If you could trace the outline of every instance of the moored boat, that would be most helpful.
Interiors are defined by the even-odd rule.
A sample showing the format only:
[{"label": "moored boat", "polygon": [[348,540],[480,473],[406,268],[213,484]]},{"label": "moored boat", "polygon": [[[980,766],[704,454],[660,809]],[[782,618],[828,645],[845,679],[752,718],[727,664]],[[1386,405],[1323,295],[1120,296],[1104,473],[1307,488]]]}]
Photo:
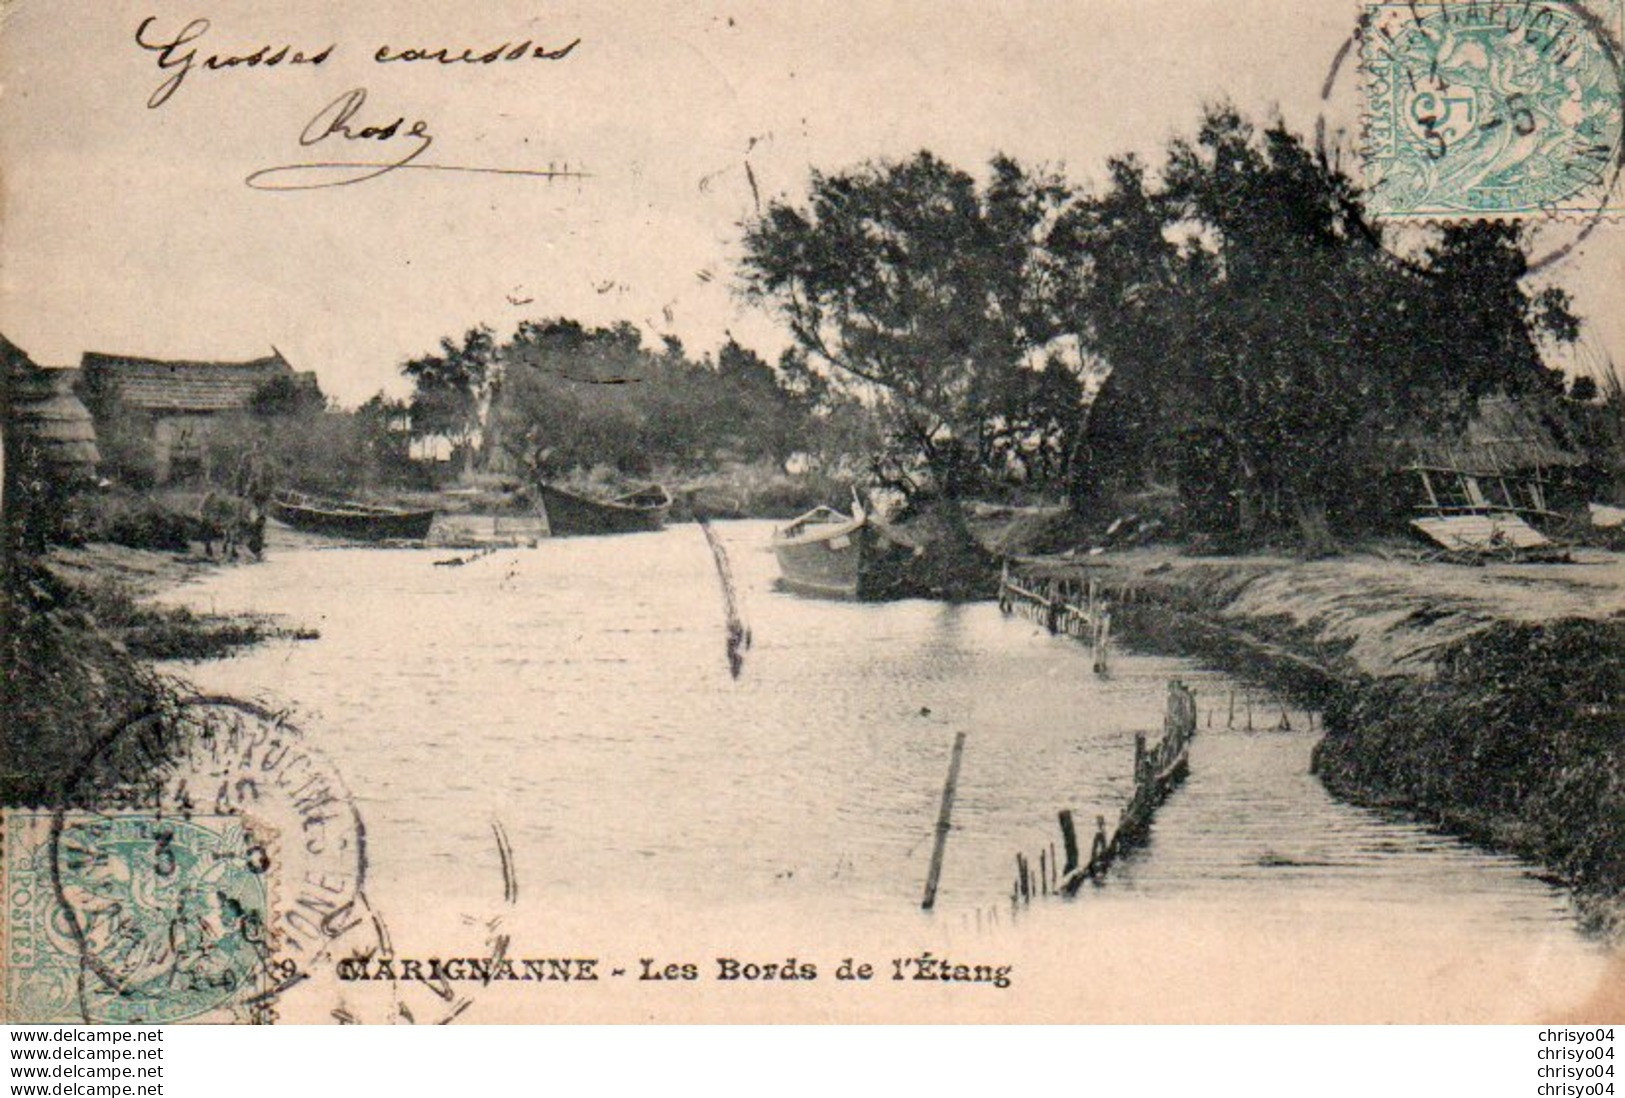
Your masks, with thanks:
[{"label": "moored boat", "polygon": [[587,498],[544,483],[538,486],[550,536],[600,535],[655,531],[664,525],[672,503],[670,495],[663,486],[654,485],[604,501]]},{"label": "moored boat", "polygon": [[274,493],[267,506],[271,516],[293,528],[311,533],[369,541],[392,540],[421,540],[428,535],[436,512],[432,509],[415,510],[326,498],[292,491]]},{"label": "moored boat", "polygon": [[805,513],[774,534],[772,545],[780,567],[782,585],[793,592],[815,596],[873,601],[897,596],[911,550],[892,541],[855,501],[852,513],[847,515],[825,505]]}]

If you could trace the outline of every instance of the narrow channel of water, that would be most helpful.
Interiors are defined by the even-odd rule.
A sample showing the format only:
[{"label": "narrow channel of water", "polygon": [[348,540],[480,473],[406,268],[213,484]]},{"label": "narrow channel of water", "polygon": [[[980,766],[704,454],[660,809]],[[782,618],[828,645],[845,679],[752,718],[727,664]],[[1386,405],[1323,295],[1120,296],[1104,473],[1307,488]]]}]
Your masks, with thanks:
[{"label": "narrow channel of water", "polygon": [[272,548],[265,563],[219,571],[175,596],[196,609],[269,611],[321,630],[319,641],[270,643],[228,660],[173,669],[207,689],[293,704],[299,723],[345,775],[367,824],[376,899],[390,909],[451,908],[488,880],[494,821],[510,835],[527,901],[570,911],[751,911],[764,918],[915,918],[953,733],[970,733],[936,918],[963,928],[1008,907],[1015,854],[1057,846],[1056,809],[1072,807],[1085,834],[1097,812],[1114,816],[1128,789],[1135,731],[1158,732],[1168,679],[1178,676],[1195,688],[1201,713],[1190,778],[1158,814],[1149,842],[1076,903],[1121,919],[1211,916],[1335,935],[1351,928],[1422,923],[1584,956],[1601,951],[1578,934],[1567,897],[1515,859],[1486,853],[1407,821],[1333,801],[1309,773],[1310,716],[1294,711],[1280,731],[1281,707],[1258,695],[1248,732],[1244,689],[1182,660],[1118,653],[1108,677],[1092,674],[1086,647],[983,605],[860,605],[803,599],[776,591],[766,522],[720,523],[753,639],[738,680],[729,675],[719,583],[699,528],[685,524],[654,535],[549,541],[442,568],[449,550]]}]

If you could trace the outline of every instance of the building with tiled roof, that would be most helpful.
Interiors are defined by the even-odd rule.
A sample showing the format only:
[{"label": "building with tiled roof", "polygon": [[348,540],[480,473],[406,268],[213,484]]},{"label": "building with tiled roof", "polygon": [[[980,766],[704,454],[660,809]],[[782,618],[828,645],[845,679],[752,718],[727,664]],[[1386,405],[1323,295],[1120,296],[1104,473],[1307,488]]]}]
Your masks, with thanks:
[{"label": "building with tiled roof", "polygon": [[100,423],[118,417],[126,426],[133,422],[150,444],[154,478],[162,483],[208,472],[209,460],[208,435],[222,417],[251,411],[254,399],[270,382],[284,379],[319,392],[314,373],[296,372],[273,346],[271,355],[243,362],[214,362],[154,359],[128,355],[87,352],[82,357],[83,390]]}]

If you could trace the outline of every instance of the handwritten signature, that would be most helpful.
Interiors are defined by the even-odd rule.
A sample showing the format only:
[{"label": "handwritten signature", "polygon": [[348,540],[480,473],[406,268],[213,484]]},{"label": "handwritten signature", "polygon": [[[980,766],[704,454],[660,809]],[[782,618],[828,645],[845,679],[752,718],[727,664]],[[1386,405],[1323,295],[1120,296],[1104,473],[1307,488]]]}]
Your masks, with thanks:
[{"label": "handwritten signature", "polygon": [[589,178],[586,172],[550,167],[544,170],[479,167],[420,162],[420,158],[435,142],[427,121],[420,118],[409,123],[404,115],[383,124],[364,124],[356,118],[367,101],[367,89],[358,88],[347,91],[318,111],[299,135],[299,144],[307,149],[336,138],[345,143],[368,142],[387,147],[392,152],[405,149],[396,159],[311,161],[281,165],[255,171],[246,177],[245,183],[253,189],[277,191],[299,191],[354,185],[405,169],[429,171],[542,178]]}]

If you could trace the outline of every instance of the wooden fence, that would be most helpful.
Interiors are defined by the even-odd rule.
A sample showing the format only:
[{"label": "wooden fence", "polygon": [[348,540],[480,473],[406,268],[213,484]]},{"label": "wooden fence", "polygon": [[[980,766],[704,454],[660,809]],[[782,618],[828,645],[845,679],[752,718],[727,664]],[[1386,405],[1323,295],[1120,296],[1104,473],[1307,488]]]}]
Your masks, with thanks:
[{"label": "wooden fence", "polygon": [[1064,634],[1091,644],[1095,672],[1104,673],[1108,668],[1111,621],[1111,606],[1094,578],[1030,578],[1013,571],[1007,561],[1002,568],[998,599],[1001,611],[1006,614],[1016,614],[1038,623],[1054,635]]},{"label": "wooden fence", "polygon": [[1189,748],[1199,722],[1194,695],[1180,680],[1170,682],[1162,737],[1148,746],[1146,734],[1136,734],[1133,767],[1134,780],[1132,793],[1119,812],[1115,826],[1109,827],[1106,815],[1097,815],[1095,831],[1087,858],[1083,858],[1071,809],[1062,809],[1058,814],[1063,860],[1059,859],[1054,844],[1039,852],[1036,862],[1023,853],[1016,854],[1016,874],[1010,895],[1013,908],[1029,904],[1034,897],[1048,895],[1074,896],[1085,883],[1102,879],[1117,858],[1145,837],[1157,808],[1189,772]]}]

